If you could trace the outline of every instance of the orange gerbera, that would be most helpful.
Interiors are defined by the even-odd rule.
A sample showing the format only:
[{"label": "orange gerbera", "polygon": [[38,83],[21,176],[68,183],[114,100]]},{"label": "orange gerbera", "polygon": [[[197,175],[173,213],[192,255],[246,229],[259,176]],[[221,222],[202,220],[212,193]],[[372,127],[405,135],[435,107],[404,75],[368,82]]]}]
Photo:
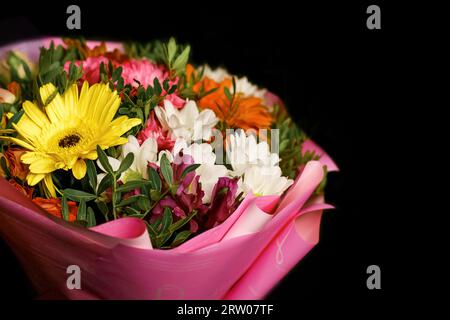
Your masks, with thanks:
[{"label": "orange gerbera", "polygon": [[20,159],[22,155],[26,153],[26,150],[25,150],[21,148],[10,147],[4,154],[8,164],[10,172],[13,177],[16,177],[22,180],[25,180],[29,172],[29,165],[22,163]]},{"label": "orange gerbera", "polygon": [[[225,87],[232,91],[232,81],[229,77],[219,83],[207,77],[203,77],[200,81],[198,81],[193,85],[192,90],[197,94],[201,95],[215,89],[216,90],[200,98],[197,104],[201,109],[209,108],[214,111],[217,117],[225,124],[227,128],[240,128],[245,130],[250,129],[269,129],[273,121],[273,119],[267,107],[260,98],[252,97],[245,97],[238,93],[232,102],[227,97],[225,93]],[[188,82],[197,76],[193,67],[189,64],[186,69],[186,73]]]},{"label": "orange gerbera", "polygon": [[[52,215],[59,218],[62,218],[62,208],[61,199],[57,198],[43,199],[45,198],[36,197],[38,198],[33,199],[34,204],[35,203]],[[76,220],[77,216],[77,211],[78,211],[76,203],[72,201],[68,201],[69,215],[69,221],[72,222]]]}]

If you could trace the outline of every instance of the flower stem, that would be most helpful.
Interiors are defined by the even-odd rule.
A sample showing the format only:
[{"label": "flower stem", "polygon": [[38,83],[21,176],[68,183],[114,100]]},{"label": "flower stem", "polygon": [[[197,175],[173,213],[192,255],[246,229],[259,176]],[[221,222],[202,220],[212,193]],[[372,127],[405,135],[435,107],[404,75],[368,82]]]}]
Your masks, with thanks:
[{"label": "flower stem", "polygon": [[166,196],[169,191],[169,189],[168,189],[164,191],[160,196],[153,204],[149,209],[149,210],[144,213],[140,218],[143,219],[147,216],[148,213],[152,211],[159,202],[161,200]]},{"label": "flower stem", "polygon": [[118,219],[117,218],[116,207],[116,178],[115,174],[112,174],[113,179],[112,188],[112,209],[114,220]]}]

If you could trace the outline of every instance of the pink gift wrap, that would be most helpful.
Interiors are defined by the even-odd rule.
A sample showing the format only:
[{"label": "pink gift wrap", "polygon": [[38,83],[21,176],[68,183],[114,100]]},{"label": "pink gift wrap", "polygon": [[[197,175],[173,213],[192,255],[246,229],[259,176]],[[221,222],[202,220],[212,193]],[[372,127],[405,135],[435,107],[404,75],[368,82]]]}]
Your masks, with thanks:
[{"label": "pink gift wrap", "polygon": [[[170,250],[153,250],[145,223],[138,218],[123,218],[88,229],[75,225],[49,215],[30,200],[18,192],[4,179],[0,177],[0,234],[15,253],[36,290],[40,298],[55,299],[262,299],[318,242],[321,216],[324,209],[333,208],[320,197],[310,197],[323,178],[323,166],[327,165],[328,171],[337,171],[337,167],[330,157],[310,139],[304,144],[302,152],[314,150],[321,156],[319,160],[307,163],[293,185],[281,199],[277,196],[255,197],[249,194],[234,213],[223,223],[189,240],[180,246]],[[10,50],[16,49],[29,53],[30,59],[37,61],[38,47],[50,43],[51,37],[10,45],[0,49],[0,59]],[[66,282],[69,275],[66,271],[69,265],[78,265],[81,271],[81,289],[68,290]],[[109,49],[120,48],[117,43],[107,43]],[[273,94],[269,99],[278,99]]]}]

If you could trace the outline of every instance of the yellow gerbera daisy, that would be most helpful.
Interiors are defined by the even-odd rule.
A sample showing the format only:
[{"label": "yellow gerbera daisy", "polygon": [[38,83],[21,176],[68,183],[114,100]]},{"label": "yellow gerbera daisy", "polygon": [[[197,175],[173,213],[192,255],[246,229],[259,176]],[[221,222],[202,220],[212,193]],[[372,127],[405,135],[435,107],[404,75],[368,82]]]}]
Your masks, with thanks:
[{"label": "yellow gerbera daisy", "polygon": [[[13,142],[29,150],[21,157],[21,161],[29,165],[30,172],[27,177],[27,181],[30,186],[35,185],[43,179],[47,187],[53,188],[50,173],[58,169],[71,170],[76,180],[84,177],[86,173],[86,166],[85,159],[95,160],[98,156],[96,150],[98,144],[102,149],[127,143],[127,139],[121,136],[133,127],[141,123],[141,119],[121,116],[113,120],[120,103],[120,98],[116,91],[112,92],[107,84],[96,84],[90,87],[87,82],[84,82],[79,96],[76,83],[61,96],[59,92],[48,105],[44,107],[44,112],[36,105],[28,100],[23,103],[24,114],[14,127],[20,135],[18,138],[10,138]],[[40,88],[40,95],[44,102],[58,90],[50,83]]]}]

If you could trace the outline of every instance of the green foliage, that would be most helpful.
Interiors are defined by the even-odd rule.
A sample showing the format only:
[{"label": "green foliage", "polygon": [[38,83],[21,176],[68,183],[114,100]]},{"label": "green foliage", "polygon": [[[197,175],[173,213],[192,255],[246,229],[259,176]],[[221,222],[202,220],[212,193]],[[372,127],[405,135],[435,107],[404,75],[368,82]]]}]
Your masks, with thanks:
[{"label": "green foliage", "polygon": [[[320,156],[310,151],[303,153],[301,152],[303,143],[309,138],[306,135],[293,121],[286,111],[281,107],[275,104],[273,114],[276,121],[272,128],[279,129],[279,147],[280,167],[284,175],[292,179],[296,178],[298,172],[298,168],[310,161],[315,160],[319,160]],[[324,166],[324,178],[316,190],[314,194],[322,194],[327,182],[327,168]]]},{"label": "green foliage", "polygon": [[115,68],[110,60],[107,66],[103,62],[100,66],[100,75],[101,81],[109,85],[112,90],[116,90],[122,96],[122,102],[118,110],[117,116],[127,115],[130,118],[138,118],[142,120],[142,125],[133,127],[126,135],[136,135],[137,133],[147,121],[151,111],[166,98],[166,96],[174,93],[177,89],[177,85],[169,85],[169,79],[167,79],[162,83],[156,78],[154,79],[153,84],[146,87],[142,86],[140,82],[135,80],[138,85],[137,89],[130,84],[124,85],[124,80],[122,76],[122,67]]},{"label": "green foliage", "polygon": [[190,49],[190,45],[181,45],[177,44],[175,39],[172,36],[167,43],[164,43],[159,40],[143,44],[135,43],[129,43],[125,44],[125,50],[128,56],[132,58],[142,58],[144,57],[150,59],[159,64],[164,64],[170,72],[171,77],[179,76],[183,75],[189,59]]},{"label": "green foliage", "polygon": [[40,52],[38,72],[37,77],[33,83],[33,98],[37,98],[43,105],[47,105],[51,101],[42,101],[39,92],[39,88],[45,84],[50,83],[54,84],[60,94],[63,94],[66,90],[80,79],[82,75],[82,66],[78,67],[72,62],[70,64],[68,74],[64,69],[65,63],[69,61],[73,61],[78,58],[77,51],[74,49],[64,49],[61,45],[55,46],[52,42],[49,48],[42,47]]},{"label": "green foliage", "polygon": [[279,129],[279,157],[281,158],[280,167],[284,175],[292,179],[295,179],[299,167],[311,160],[318,160],[318,156],[313,153],[309,152],[302,154],[302,146],[307,137],[292,120],[292,119],[284,109],[276,105],[273,112],[276,121],[273,126],[274,129]]},{"label": "green foliage", "polygon": [[187,240],[192,233],[190,230],[180,230],[192,219],[196,216],[197,212],[195,210],[188,216],[180,220],[173,222],[172,214],[170,208],[166,207],[161,217],[157,219],[152,223],[147,223],[147,227],[151,238],[152,244],[154,248],[168,248],[175,247]]}]

